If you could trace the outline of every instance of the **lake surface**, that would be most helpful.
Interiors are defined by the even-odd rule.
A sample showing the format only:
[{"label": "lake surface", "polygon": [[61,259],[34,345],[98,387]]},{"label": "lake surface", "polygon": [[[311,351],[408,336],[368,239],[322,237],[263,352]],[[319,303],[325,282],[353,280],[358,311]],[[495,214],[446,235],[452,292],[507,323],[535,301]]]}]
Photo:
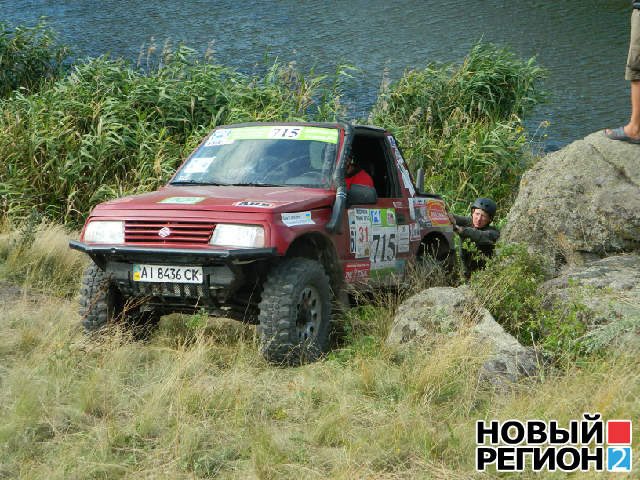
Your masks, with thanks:
[{"label": "lake surface", "polygon": [[527,119],[528,130],[533,133],[541,122],[548,121],[546,148],[555,149],[597,130],[626,124],[630,113],[629,84],[623,79],[629,38],[630,4],[629,0],[589,0],[569,2],[555,0],[413,1],[354,0],[345,2],[335,0],[291,2],[245,1],[104,0],[99,2],[78,0],[56,1],[37,0],[29,1],[0,0],[0,21],[33,26],[41,16],[45,16],[64,42],[74,46],[79,56],[97,56],[108,53],[112,57],[123,57],[135,62],[153,38],[160,45],[169,37],[174,44],[181,41],[203,53],[212,40],[217,62],[246,71],[260,70],[266,53],[284,63],[294,62],[303,71],[315,66],[316,72],[332,73],[340,62],[357,66],[356,79],[345,98],[354,117],[364,117],[375,101],[383,73],[392,80],[398,79],[406,69],[421,69],[430,61],[460,63],[477,40],[509,46],[519,57],[535,57],[550,74],[544,89],[550,93],[548,103],[537,108]]}]

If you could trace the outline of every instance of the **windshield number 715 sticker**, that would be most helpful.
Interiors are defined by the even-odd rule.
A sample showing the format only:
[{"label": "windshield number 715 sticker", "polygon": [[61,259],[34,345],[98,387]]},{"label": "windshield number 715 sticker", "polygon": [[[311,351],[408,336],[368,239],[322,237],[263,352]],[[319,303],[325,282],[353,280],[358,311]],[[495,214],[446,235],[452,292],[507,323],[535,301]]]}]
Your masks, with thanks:
[{"label": "windshield number 715 sticker", "polygon": [[298,137],[302,131],[302,127],[273,127],[269,134],[269,138],[281,138],[290,139]]}]

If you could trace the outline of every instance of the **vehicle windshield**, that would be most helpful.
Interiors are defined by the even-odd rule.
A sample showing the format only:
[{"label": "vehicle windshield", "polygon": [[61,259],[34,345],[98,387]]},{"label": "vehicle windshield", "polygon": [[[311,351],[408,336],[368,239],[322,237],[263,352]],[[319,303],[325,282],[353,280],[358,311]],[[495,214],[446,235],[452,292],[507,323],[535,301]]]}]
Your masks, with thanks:
[{"label": "vehicle windshield", "polygon": [[269,186],[291,185],[315,188],[330,188],[332,183],[332,174],[336,162],[338,129],[302,126],[255,126],[215,130],[193,154],[177,173],[170,184],[175,185],[246,185]]}]

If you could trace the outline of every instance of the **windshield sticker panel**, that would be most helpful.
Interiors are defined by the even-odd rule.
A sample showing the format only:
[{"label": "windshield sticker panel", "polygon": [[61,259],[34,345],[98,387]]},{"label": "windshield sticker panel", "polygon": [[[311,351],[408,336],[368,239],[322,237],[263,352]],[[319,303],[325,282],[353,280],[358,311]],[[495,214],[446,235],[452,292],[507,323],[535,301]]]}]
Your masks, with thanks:
[{"label": "windshield sticker panel", "polygon": [[188,174],[198,173],[202,173],[206,172],[209,167],[216,157],[192,157],[184,168],[183,173]]},{"label": "windshield sticker panel", "polygon": [[307,212],[281,213],[282,223],[289,227],[300,225],[316,224],[311,217],[311,211],[305,211]]},{"label": "windshield sticker panel", "polygon": [[234,206],[248,207],[267,208],[274,208],[275,205],[272,203],[256,201],[241,201],[231,204]]},{"label": "windshield sticker panel", "polygon": [[269,138],[274,138],[293,139],[299,136],[303,127],[284,127],[278,126],[276,127],[272,127],[269,134]]},{"label": "windshield sticker panel", "polygon": [[176,204],[185,205],[196,204],[204,200],[206,197],[169,197],[157,203],[164,204]]},{"label": "windshield sticker panel", "polygon": [[[222,141],[227,143],[231,143],[235,140],[268,139],[299,140],[307,140],[318,141],[327,143],[336,144],[338,140],[338,129],[330,128],[290,126],[284,125],[282,126],[268,126],[242,127],[230,129],[223,129],[224,135],[218,138],[216,135],[218,131],[214,132],[207,142],[206,146],[210,146],[209,141],[215,142]],[[210,145],[217,145],[222,143],[213,143]]]},{"label": "windshield sticker panel", "polygon": [[231,129],[221,129],[219,130],[215,130],[212,134],[207,140],[204,146],[210,147],[208,146],[220,145],[231,144],[234,142],[230,137],[231,133]]}]

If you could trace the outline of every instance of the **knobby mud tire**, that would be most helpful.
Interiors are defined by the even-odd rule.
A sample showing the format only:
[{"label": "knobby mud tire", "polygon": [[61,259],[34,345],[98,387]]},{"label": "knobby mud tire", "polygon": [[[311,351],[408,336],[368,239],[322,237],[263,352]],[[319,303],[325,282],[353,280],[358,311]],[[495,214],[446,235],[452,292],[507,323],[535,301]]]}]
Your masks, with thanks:
[{"label": "knobby mud tire", "polygon": [[269,362],[280,364],[297,365],[315,361],[326,351],[328,341],[331,317],[332,296],[328,277],[322,265],[316,261],[304,258],[289,258],[280,263],[268,276],[265,282],[260,304],[259,323],[258,329],[260,341],[260,350]]},{"label": "knobby mud tire", "polygon": [[120,293],[107,274],[95,264],[91,264],[85,272],[82,282],[80,301],[80,314],[82,318],[82,324],[87,331],[95,331],[100,329],[114,320],[122,311],[124,302]]},{"label": "knobby mud tire", "polygon": [[142,303],[134,301],[127,301],[108,275],[95,264],[92,264],[85,272],[82,283],[80,302],[80,314],[82,318],[82,324],[87,332],[94,332],[114,322],[122,322],[131,329],[137,338],[144,338],[156,327],[159,320],[159,314],[154,311],[141,311],[140,305],[133,306],[129,303]]}]

